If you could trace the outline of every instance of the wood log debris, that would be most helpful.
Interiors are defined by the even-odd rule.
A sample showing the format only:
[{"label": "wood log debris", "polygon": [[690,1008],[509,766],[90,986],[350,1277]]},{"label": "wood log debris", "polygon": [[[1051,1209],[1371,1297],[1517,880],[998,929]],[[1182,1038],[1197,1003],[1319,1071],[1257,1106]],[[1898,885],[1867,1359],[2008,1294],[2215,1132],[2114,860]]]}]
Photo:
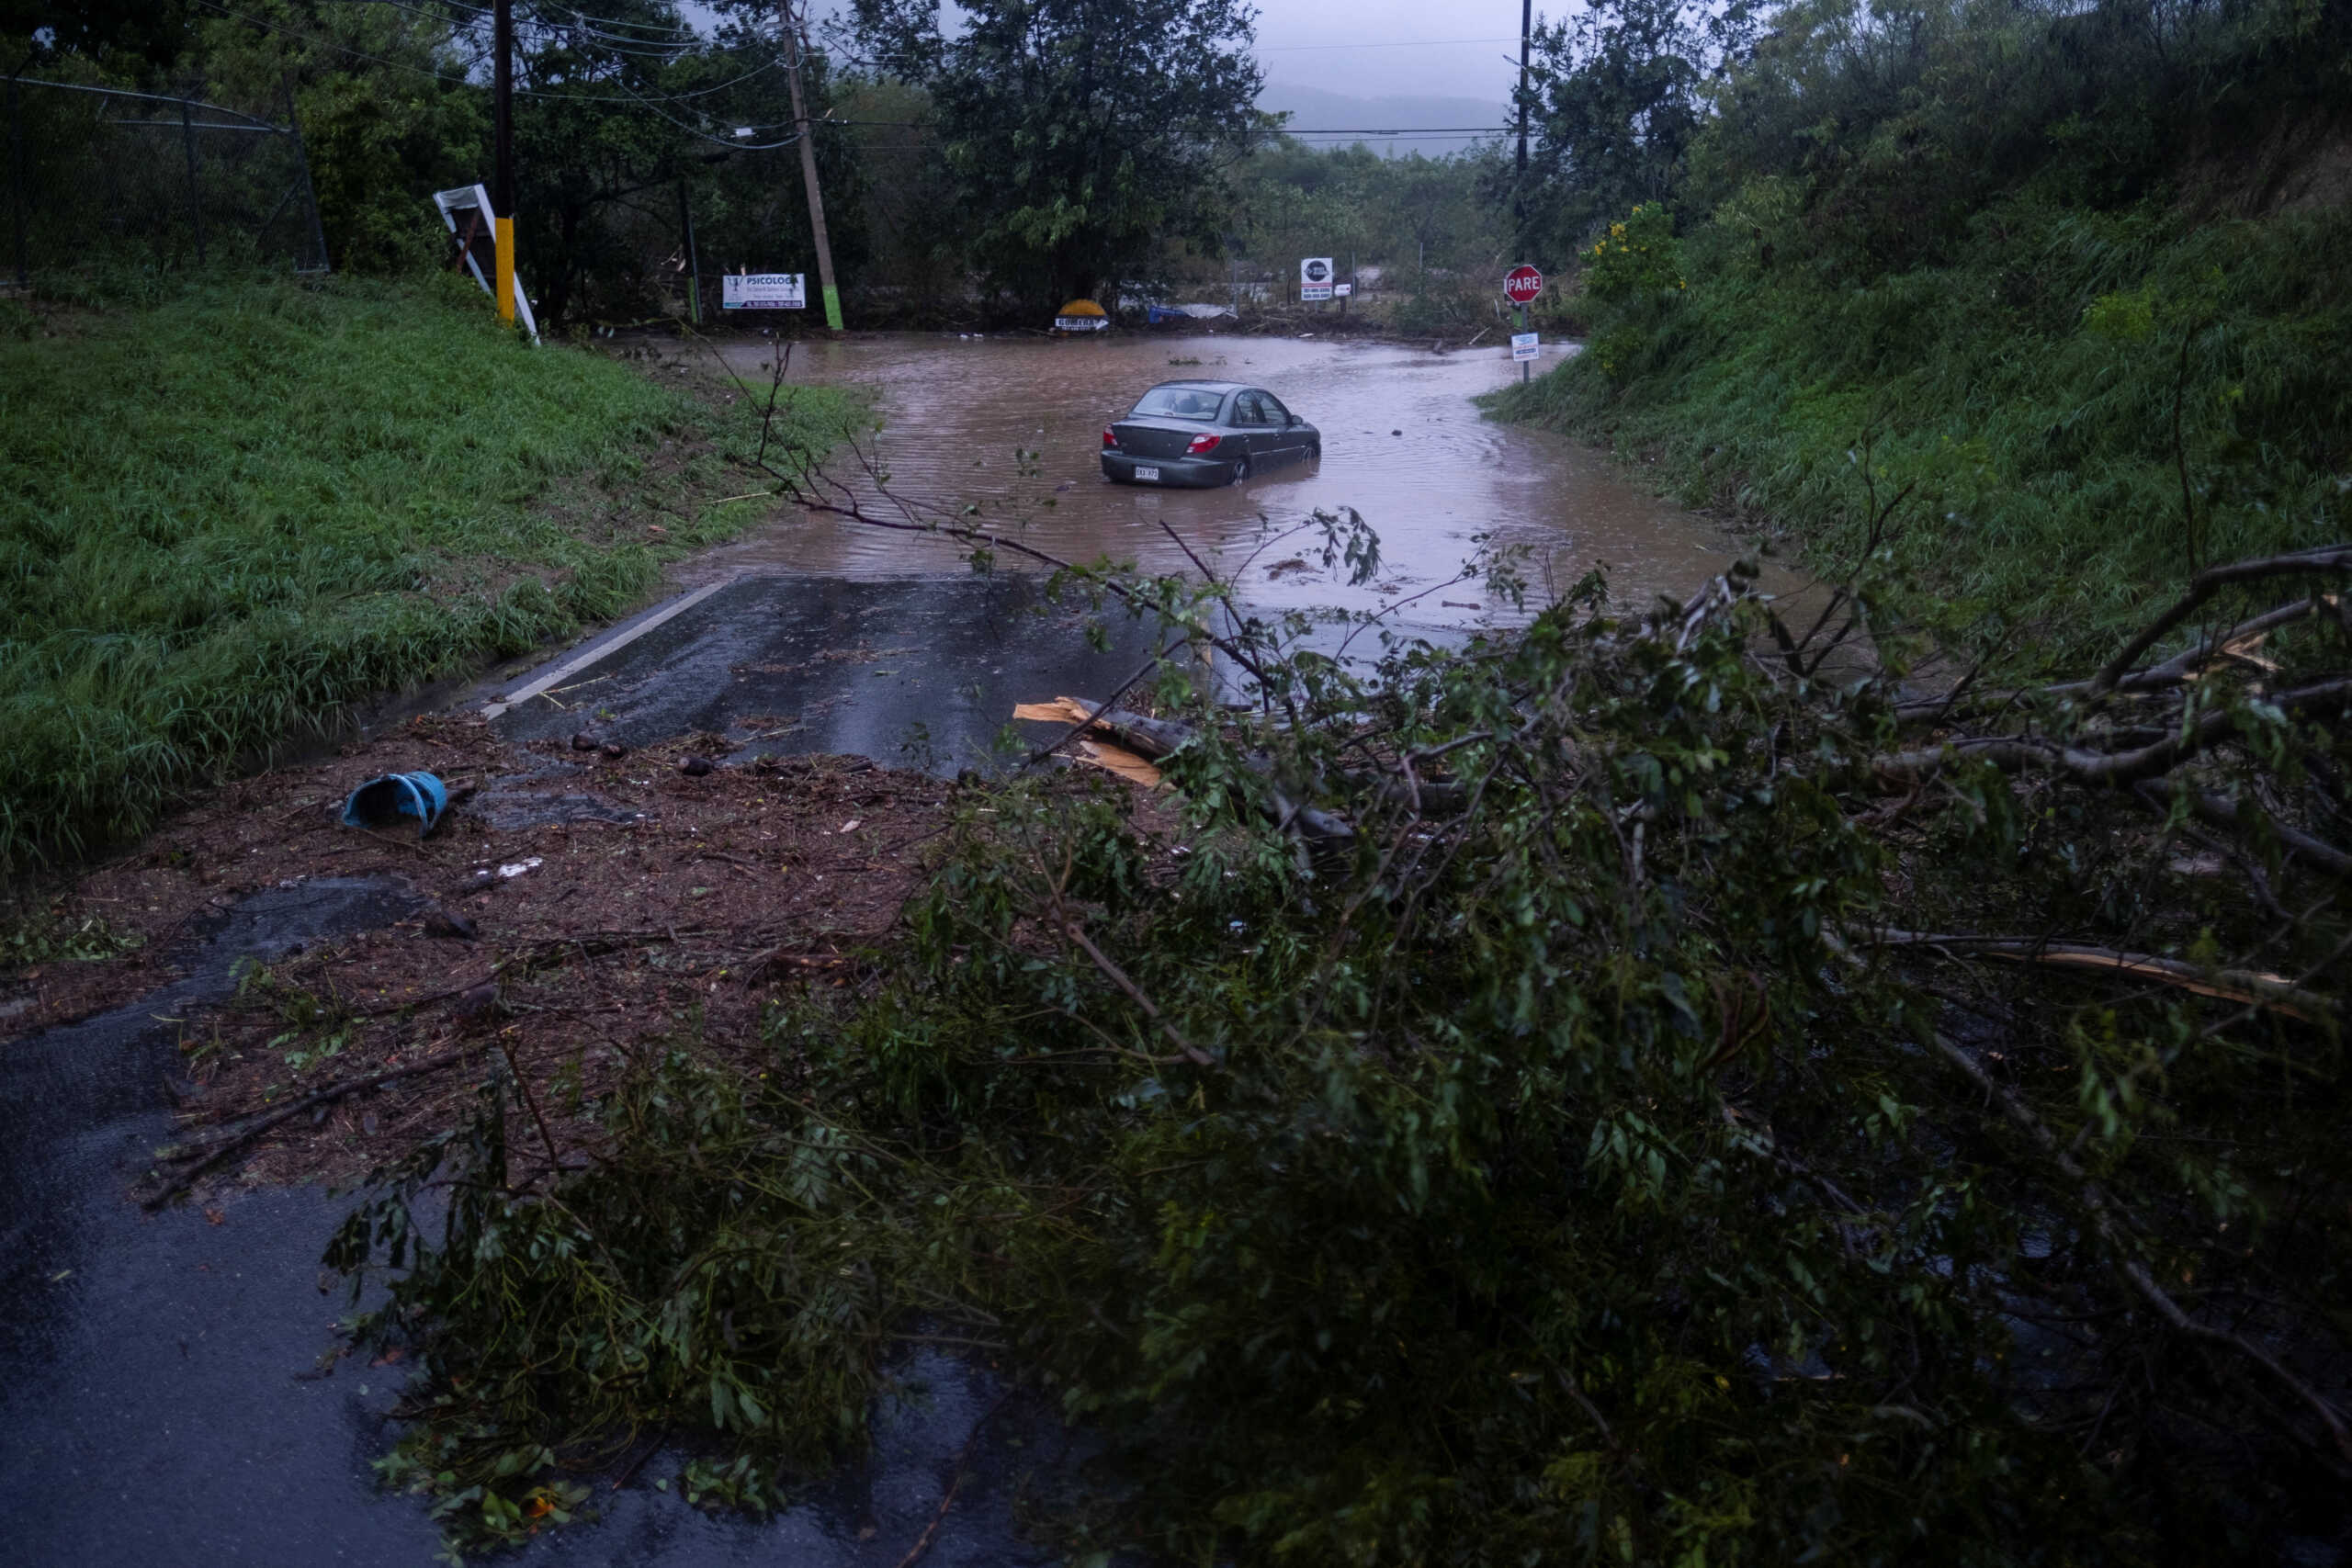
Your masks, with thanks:
[{"label": "wood log debris", "polygon": [[[1104,706],[1076,698],[1061,697],[1049,704],[1024,705],[1015,709],[1014,717],[1046,721],[1080,720],[1109,736],[1144,762],[1156,762],[1170,755],[1195,738],[1191,726]],[[1293,798],[1276,780],[1272,759],[1258,751],[1245,755],[1245,766],[1268,782],[1270,809],[1279,829],[1295,832],[1312,844],[1339,844],[1353,840],[1355,829],[1339,817]]]},{"label": "wood log debris", "polygon": [[211,1143],[164,1151],[161,1157],[167,1161],[191,1160],[143,1201],[149,1211],[160,1210],[193,1185],[198,1179],[236,1153],[246,1148],[269,1131],[298,1115],[358,1092],[457,1064],[481,1051],[480,1043],[469,1043],[402,1065],[336,1083],[296,1099]]},{"label": "wood log debris", "polygon": [[2047,966],[2081,969],[2120,978],[2150,981],[2200,995],[2276,1011],[2307,1023],[2321,1024],[2342,1017],[2342,1004],[2335,998],[2305,988],[2278,974],[2207,967],[2150,954],[2121,951],[2095,944],[2018,936],[1917,932],[1888,929],[1860,937],[1860,944],[1876,947],[1917,947],[1940,951],[1954,956],[1979,955]]}]

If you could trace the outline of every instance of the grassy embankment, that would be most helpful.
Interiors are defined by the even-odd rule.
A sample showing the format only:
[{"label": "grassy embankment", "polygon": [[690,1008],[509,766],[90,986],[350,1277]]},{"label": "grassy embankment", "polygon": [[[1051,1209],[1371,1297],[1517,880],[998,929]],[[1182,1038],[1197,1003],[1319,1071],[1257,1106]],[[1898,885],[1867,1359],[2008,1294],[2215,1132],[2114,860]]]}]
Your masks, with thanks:
[{"label": "grassy embankment", "polygon": [[[145,830],[179,790],[331,720],[344,705],[517,653],[640,603],[657,587],[663,560],[740,530],[763,513],[759,502],[707,502],[752,487],[724,457],[750,423],[585,352],[521,347],[502,332],[476,291],[338,279],[326,284],[217,280],[127,308],[44,305],[0,334],[0,869],[65,860]],[[810,389],[796,404],[794,436],[821,446],[854,410],[847,398]]]},{"label": "grassy embankment", "polygon": [[1613,445],[1681,501],[1768,525],[1817,569],[1853,570],[1871,510],[1860,467],[1867,459],[1881,507],[1911,487],[1890,522],[1888,557],[1958,620],[2007,615],[2047,636],[2055,652],[2084,649],[2204,564],[2346,536],[2352,509],[2352,211],[2334,209],[2201,224],[2164,207],[2101,213],[2018,197],[1979,210],[1962,244],[1939,264],[1831,284],[1804,263],[1771,265],[1760,227],[1703,222],[1677,242],[1687,284],[1598,306],[1588,354],[1494,400],[1497,413]]}]

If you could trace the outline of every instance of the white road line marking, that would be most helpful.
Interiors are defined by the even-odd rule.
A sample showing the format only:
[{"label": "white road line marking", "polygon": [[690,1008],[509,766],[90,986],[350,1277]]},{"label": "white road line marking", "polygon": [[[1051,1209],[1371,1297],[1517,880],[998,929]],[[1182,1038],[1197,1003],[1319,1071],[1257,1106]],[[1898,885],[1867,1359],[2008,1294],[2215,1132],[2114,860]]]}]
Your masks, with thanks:
[{"label": "white road line marking", "polygon": [[506,711],[529,701],[600,661],[689,609],[729,583],[730,579],[714,582],[684,596],[649,616],[625,633],[569,661],[509,695],[506,700],[487,705],[481,712],[484,719],[493,719]]}]

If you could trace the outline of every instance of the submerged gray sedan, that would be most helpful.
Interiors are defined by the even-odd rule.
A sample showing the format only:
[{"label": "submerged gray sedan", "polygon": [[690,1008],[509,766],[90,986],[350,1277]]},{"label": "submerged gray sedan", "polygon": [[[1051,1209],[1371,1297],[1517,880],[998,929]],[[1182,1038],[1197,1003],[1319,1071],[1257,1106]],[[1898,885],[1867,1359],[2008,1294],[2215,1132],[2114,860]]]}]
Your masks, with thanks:
[{"label": "submerged gray sedan", "polygon": [[1101,459],[1103,475],[1115,482],[1197,487],[1239,483],[1250,476],[1284,464],[1320,460],[1320,433],[1263,389],[1223,381],[1174,381],[1153,387],[1139,399],[1132,412],[1102,431]]}]

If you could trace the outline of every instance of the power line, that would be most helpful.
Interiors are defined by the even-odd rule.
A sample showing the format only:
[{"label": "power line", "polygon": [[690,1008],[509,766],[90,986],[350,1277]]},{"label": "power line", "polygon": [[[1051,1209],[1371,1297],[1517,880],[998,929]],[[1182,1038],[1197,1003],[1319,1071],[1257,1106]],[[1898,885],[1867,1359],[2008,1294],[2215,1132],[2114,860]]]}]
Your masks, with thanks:
[{"label": "power line", "polygon": [[[369,53],[334,39],[231,10],[217,0],[197,0],[198,4],[227,19],[237,21],[335,51],[340,54],[453,85],[478,86],[472,80]],[[702,97],[730,88],[775,68],[781,61],[772,59],[732,79],[709,86],[648,97],[623,90],[626,96],[538,88],[515,87],[514,95],[557,102],[624,104],[643,107]],[[395,0],[363,0],[367,3],[386,4]]]},{"label": "power line", "polygon": [[[772,150],[793,145],[800,140],[797,133],[773,142],[756,143],[715,135],[672,116],[652,102],[630,94],[631,101],[671,125],[696,138],[737,151],[756,151]],[[629,91],[625,84],[621,84],[624,94]],[[748,129],[775,129],[771,127]]]},{"label": "power line", "polygon": [[1425,40],[1386,40],[1278,46],[1255,46],[1254,53],[1409,47],[1423,48],[1519,41],[1515,36],[1505,38],[1492,38]]},{"label": "power line", "polygon": [[582,23],[601,27],[635,28],[649,31],[660,31],[674,36],[686,36],[699,39],[702,35],[689,23],[667,24],[591,16],[573,6],[546,6],[535,5],[534,10],[558,10],[568,14]]}]

